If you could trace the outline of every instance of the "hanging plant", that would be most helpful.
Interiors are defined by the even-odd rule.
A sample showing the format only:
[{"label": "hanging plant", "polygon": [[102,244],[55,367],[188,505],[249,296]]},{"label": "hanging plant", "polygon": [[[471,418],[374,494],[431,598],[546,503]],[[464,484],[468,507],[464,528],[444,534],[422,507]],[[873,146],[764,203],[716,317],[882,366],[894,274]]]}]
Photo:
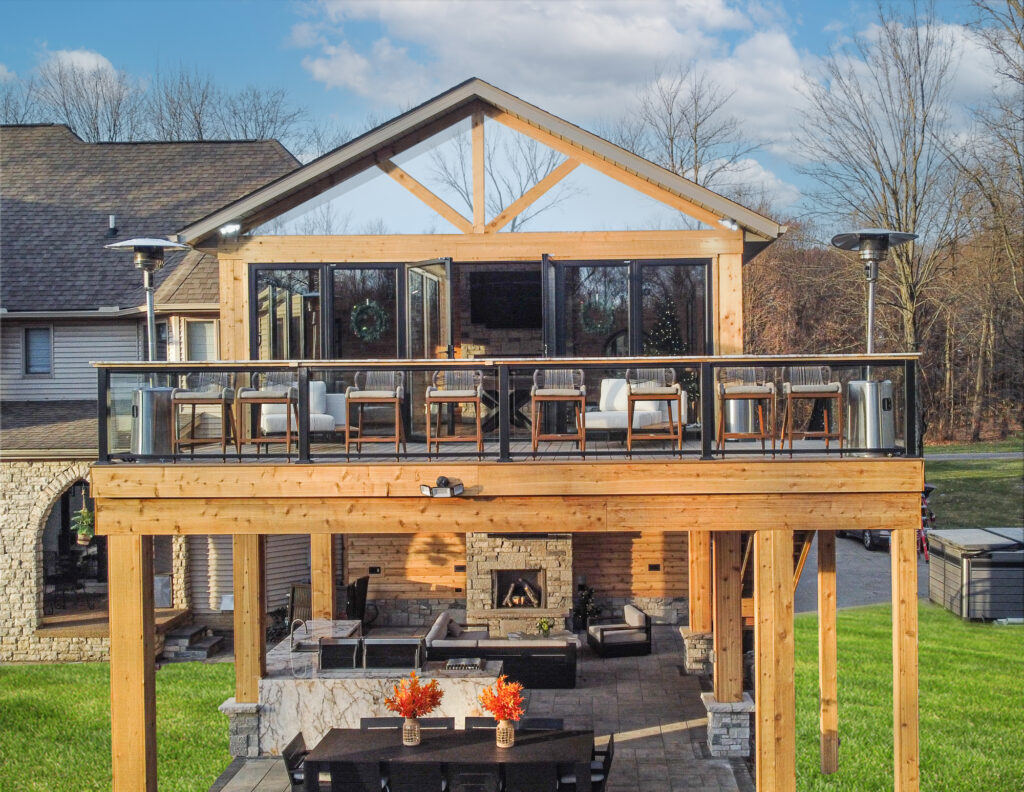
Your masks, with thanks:
[{"label": "hanging plant", "polygon": [[381,338],[389,328],[389,318],[387,313],[381,305],[373,300],[368,299],[363,303],[357,304],[352,309],[350,316],[350,327],[355,336],[364,342],[372,342]]},{"label": "hanging plant", "polygon": [[597,335],[606,335],[612,328],[614,321],[614,309],[601,300],[597,299],[588,299],[582,303],[578,315],[581,328],[588,334]]},{"label": "hanging plant", "polygon": [[74,513],[72,517],[70,527],[77,535],[77,543],[81,545],[88,545],[94,536],[95,531],[94,526],[94,517],[92,512],[84,506]]}]

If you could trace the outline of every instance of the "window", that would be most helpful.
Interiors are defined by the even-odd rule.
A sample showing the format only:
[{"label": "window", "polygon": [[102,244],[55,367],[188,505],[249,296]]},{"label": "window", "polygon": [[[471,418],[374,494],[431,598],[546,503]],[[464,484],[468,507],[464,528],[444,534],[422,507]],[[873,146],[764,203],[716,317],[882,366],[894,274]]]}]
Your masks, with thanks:
[{"label": "window", "polygon": [[52,327],[32,327],[24,329],[24,374],[29,375],[44,376],[53,374],[52,357]]},{"label": "window", "polygon": [[185,322],[186,330],[186,359],[193,361],[215,360],[218,356],[215,323],[212,319],[205,321],[189,321]]}]

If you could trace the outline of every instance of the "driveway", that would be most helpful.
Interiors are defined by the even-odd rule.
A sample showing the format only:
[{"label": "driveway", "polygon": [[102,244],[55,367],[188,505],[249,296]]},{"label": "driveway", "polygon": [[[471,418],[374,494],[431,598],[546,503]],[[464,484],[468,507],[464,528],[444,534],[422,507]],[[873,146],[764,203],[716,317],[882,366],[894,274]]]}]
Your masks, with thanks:
[{"label": "driveway", "polygon": [[[866,550],[859,539],[847,538],[836,539],[837,573],[837,603],[839,608],[891,602],[891,580],[890,557],[887,549],[870,551]],[[795,593],[794,609],[796,613],[817,611],[817,537],[815,539]],[[928,565],[920,555],[918,561],[918,586],[919,598],[927,600],[928,594]]]}]

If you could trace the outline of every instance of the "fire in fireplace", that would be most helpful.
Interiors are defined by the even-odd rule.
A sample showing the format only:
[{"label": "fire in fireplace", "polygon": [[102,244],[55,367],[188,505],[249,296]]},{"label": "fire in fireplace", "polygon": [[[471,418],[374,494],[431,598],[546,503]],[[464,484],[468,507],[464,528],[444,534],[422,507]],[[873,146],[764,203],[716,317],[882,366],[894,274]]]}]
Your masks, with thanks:
[{"label": "fire in fireplace", "polygon": [[493,608],[545,608],[544,570],[505,569],[503,570],[492,570],[492,586]]}]

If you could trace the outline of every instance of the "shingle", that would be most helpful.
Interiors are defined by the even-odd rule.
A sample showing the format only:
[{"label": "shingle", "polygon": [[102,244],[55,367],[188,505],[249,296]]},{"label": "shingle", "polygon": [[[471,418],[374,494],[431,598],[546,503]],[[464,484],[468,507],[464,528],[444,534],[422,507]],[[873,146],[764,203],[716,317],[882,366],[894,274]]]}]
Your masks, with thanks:
[{"label": "shingle", "polygon": [[[143,303],[142,279],[128,255],[103,249],[110,242],[141,236],[165,236],[298,167],[298,162],[276,141],[140,143],[85,143],[63,125],[0,126],[0,306],[11,311],[95,310],[101,306],[133,307]],[[216,302],[215,284],[211,292],[209,261],[194,265],[196,285],[177,282],[170,291],[180,297],[165,302]],[[171,279],[184,256],[169,256],[167,264],[155,277],[158,288]],[[108,215],[116,215],[117,236],[108,236]]]},{"label": "shingle", "polygon": [[29,401],[13,402],[5,399],[0,406],[0,450],[9,451],[64,449],[71,450],[95,450],[97,446],[97,404],[96,400]]}]

